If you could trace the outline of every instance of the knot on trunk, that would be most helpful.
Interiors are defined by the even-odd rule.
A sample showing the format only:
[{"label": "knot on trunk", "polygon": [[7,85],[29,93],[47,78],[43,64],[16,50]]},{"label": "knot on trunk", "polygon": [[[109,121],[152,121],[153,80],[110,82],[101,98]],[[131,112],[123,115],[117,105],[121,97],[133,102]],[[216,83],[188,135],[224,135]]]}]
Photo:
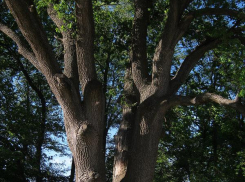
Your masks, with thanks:
[{"label": "knot on trunk", "polygon": [[59,87],[66,87],[70,86],[71,83],[70,82],[69,78],[67,77],[63,74],[57,74],[59,73],[55,74],[55,78],[56,82]]},{"label": "knot on trunk", "polygon": [[79,180],[89,182],[93,182],[100,177],[99,173],[95,171],[90,171],[92,170],[88,171],[79,177]]},{"label": "knot on trunk", "polygon": [[91,181],[92,181],[99,178],[100,176],[98,172],[92,171],[89,173],[89,177]]},{"label": "knot on trunk", "polygon": [[83,124],[81,124],[78,130],[77,135],[80,136],[85,136],[86,134],[87,133],[88,133],[90,126],[89,124],[85,123]]},{"label": "knot on trunk", "polygon": [[35,6],[34,5],[30,5],[29,7],[29,11],[32,13],[35,12]]}]

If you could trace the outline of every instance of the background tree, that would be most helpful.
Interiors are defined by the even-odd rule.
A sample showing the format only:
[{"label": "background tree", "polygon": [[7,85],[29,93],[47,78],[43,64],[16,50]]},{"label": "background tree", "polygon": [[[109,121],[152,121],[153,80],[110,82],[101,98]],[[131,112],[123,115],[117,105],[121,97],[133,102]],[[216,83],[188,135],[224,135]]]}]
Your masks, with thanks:
[{"label": "background tree", "polygon": [[[14,32],[4,24],[0,23],[0,30],[7,35],[17,44],[19,53],[31,62],[45,77],[54,95],[62,108],[69,146],[73,155],[76,169],[76,181],[105,181],[105,139],[110,123],[108,119],[112,108],[106,106],[106,97],[115,96],[113,101],[121,100],[123,115],[118,134],[115,138],[116,142],[116,150],[114,164],[113,181],[152,181],[157,154],[159,141],[162,134],[162,123],[167,112],[170,108],[180,105],[198,105],[215,103],[225,106],[232,107],[244,115],[245,111],[242,98],[243,94],[243,84],[233,89],[233,93],[230,98],[217,92],[217,86],[197,92],[192,88],[185,92],[183,91],[189,74],[196,71],[202,63],[198,61],[214,49],[221,50],[225,47],[237,45],[239,48],[244,42],[244,4],[240,1],[208,1],[182,0],[180,4],[178,0],[156,2],[147,0],[121,1],[110,5],[111,1],[93,1],[86,0],[66,1],[42,1],[6,0],[6,4],[16,21],[19,29],[29,45],[18,36],[18,32]],[[125,65],[125,70],[117,73],[124,73],[124,90],[121,97],[108,91],[107,85],[114,83],[108,80],[109,70],[113,68],[113,60],[119,60],[114,53],[123,53],[120,48],[130,51],[130,55],[120,54],[122,60],[129,59],[129,64]],[[61,34],[55,40],[60,40],[63,45],[64,62],[57,58],[54,52],[53,39],[48,38],[49,31],[45,31],[44,27],[51,18]],[[113,33],[106,37],[96,37],[94,33],[100,29],[95,28],[99,23],[104,21],[99,19],[99,14],[107,9],[103,17],[111,16],[125,20],[106,24],[107,30]],[[131,29],[130,46],[128,50],[127,34],[123,36],[120,31],[120,27],[128,28],[128,22],[133,15],[133,25]],[[134,7],[127,14],[125,19],[113,13],[125,4]],[[50,19],[40,19],[42,9],[36,9],[36,4],[40,7],[47,7]],[[218,160],[217,156],[218,148],[214,135],[213,142],[214,161]],[[119,47],[110,45],[109,41],[117,44],[116,40],[122,43]],[[213,131],[217,130],[217,121],[211,124]],[[183,52],[181,59],[176,56],[179,51]],[[113,84],[120,84],[120,79]],[[215,70],[218,66],[210,67]],[[105,49],[107,54],[102,54]],[[213,76],[211,81],[216,81]],[[114,89],[118,92],[121,89]],[[232,87],[228,84],[228,88]]]}]

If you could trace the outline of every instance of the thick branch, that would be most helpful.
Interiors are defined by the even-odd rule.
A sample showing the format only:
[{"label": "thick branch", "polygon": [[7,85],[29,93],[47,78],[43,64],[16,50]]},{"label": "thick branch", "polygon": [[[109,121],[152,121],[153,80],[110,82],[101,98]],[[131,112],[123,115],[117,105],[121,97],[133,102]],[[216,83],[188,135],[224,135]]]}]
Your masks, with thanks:
[{"label": "thick branch", "polygon": [[223,15],[228,16],[235,17],[239,19],[245,19],[245,14],[235,10],[220,8],[203,8],[205,9],[201,9],[194,11],[193,11],[187,14],[181,21],[179,25],[179,31],[178,35],[179,39],[181,38],[188,29],[192,21],[197,17],[199,17],[205,15]]},{"label": "thick branch", "polygon": [[55,24],[62,32],[62,34],[67,32],[63,30],[62,31],[62,27],[67,25],[65,24],[64,20],[59,17],[58,18],[58,14],[54,9],[54,5],[51,3],[50,3],[47,8],[47,12],[50,17]]},{"label": "thick branch", "polygon": [[181,96],[175,96],[169,100],[169,106],[172,107],[178,105],[198,105],[205,104],[211,102],[216,103],[220,105],[230,107],[235,109],[240,112],[244,117],[245,115],[245,108],[244,104],[241,103],[239,99],[232,100],[224,98],[222,96],[212,93],[204,93],[206,94],[202,94],[195,97]]},{"label": "thick branch", "polygon": [[12,30],[8,27],[1,23],[0,24],[0,30],[10,38],[17,44],[18,48],[18,52],[24,57],[28,60],[38,69],[39,69],[39,66],[35,56],[28,48],[24,41]]},{"label": "thick branch", "polygon": [[51,77],[56,73],[60,73],[61,71],[57,62],[55,59],[55,57],[51,47],[49,44],[45,31],[43,29],[42,25],[37,16],[37,11],[36,13],[35,7],[32,1],[21,0],[15,1],[17,0],[7,0],[5,1],[7,5],[15,19],[23,35],[24,36],[31,47],[38,61],[40,70],[46,77],[46,78]]},{"label": "thick branch", "polygon": [[147,66],[147,50],[146,45],[147,27],[149,16],[148,8],[152,5],[152,1],[146,0],[135,0],[134,3],[135,12],[133,24],[132,39],[132,50],[131,57],[132,69],[132,73],[133,79],[138,89],[141,90],[142,86],[147,82],[148,73]]},{"label": "thick branch", "polygon": [[245,14],[238,11],[229,9],[221,8],[203,8],[205,9],[200,9],[190,13],[191,14],[195,17],[206,15],[224,15],[238,18],[239,19],[243,19],[244,21],[245,17]]},{"label": "thick branch", "polygon": [[172,79],[170,82],[170,88],[169,93],[172,94],[176,93],[181,85],[184,83],[188,76],[190,72],[195,66],[200,59],[204,56],[204,54],[210,50],[215,48],[221,41],[218,39],[207,39],[207,40],[198,46],[194,51],[189,54],[183,62],[176,74]]},{"label": "thick branch", "polygon": [[[238,11],[229,9],[213,8],[209,8],[201,9],[191,12],[186,15],[181,19],[184,9],[192,2],[187,0],[182,4],[178,4],[178,0],[170,1],[170,9],[166,25],[164,30],[163,35],[156,49],[153,60],[153,84],[157,86],[158,90],[162,90],[163,93],[168,90],[169,72],[171,67],[171,63],[174,52],[174,48],[177,43],[182,37],[185,34],[194,18],[205,15],[224,15],[238,18],[239,19],[245,19],[245,14]],[[171,89],[167,92],[172,92]]]},{"label": "thick branch", "polygon": [[170,8],[167,21],[160,41],[159,42],[154,54],[153,61],[153,68],[152,81],[153,85],[157,87],[158,89],[158,95],[160,96],[166,94],[167,91],[170,78],[170,72],[172,60],[174,52],[174,49],[178,41],[177,37],[176,36],[178,32],[178,24],[180,20],[180,18],[183,12],[183,7],[181,7],[181,3],[178,2],[178,0],[172,0],[174,1],[170,1]]},{"label": "thick branch", "polygon": [[88,82],[96,79],[97,77],[95,69],[94,52],[94,23],[93,16],[92,1],[90,0],[76,0],[76,6],[77,28],[77,41],[76,45],[77,51],[77,62],[78,66],[79,78],[82,89],[83,92],[85,88],[85,87]]},{"label": "thick branch", "polygon": [[64,20],[59,17],[58,16],[57,12],[54,10],[53,5],[54,4],[49,4],[47,11],[50,17],[56,25],[61,31],[63,37],[62,42],[64,46],[64,74],[69,78],[71,78],[76,86],[77,92],[79,87],[78,71],[77,66],[76,51],[76,47],[74,38],[72,36],[72,31],[68,29],[66,30],[62,30],[62,27],[67,27],[67,25]]}]

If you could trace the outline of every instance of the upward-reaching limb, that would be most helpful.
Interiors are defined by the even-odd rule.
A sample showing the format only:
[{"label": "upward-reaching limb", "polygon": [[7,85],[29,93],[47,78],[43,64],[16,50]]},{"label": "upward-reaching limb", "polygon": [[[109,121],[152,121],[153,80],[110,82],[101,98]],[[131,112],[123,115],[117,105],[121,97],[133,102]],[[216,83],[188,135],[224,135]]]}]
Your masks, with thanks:
[{"label": "upward-reaching limb", "polygon": [[190,72],[195,66],[199,60],[203,57],[205,53],[214,48],[221,42],[219,39],[208,39],[197,47],[196,48],[193,52],[189,54],[183,62],[176,74],[170,82],[170,86],[169,93],[170,95],[176,93],[181,85],[184,83],[188,76]]},{"label": "upward-reaching limb", "polygon": [[94,23],[93,16],[92,1],[90,0],[76,0],[76,6],[77,28],[78,29],[77,36],[76,44],[77,52],[77,61],[79,76],[80,83],[82,88],[83,93],[84,92],[86,84],[90,81],[96,80],[97,78],[96,71],[95,71],[94,50]]},{"label": "upward-reaching limb", "polygon": [[147,31],[147,27],[149,19],[149,12],[148,8],[150,8],[153,2],[152,0],[135,0],[134,3],[135,13],[133,22],[132,41],[131,59],[132,69],[132,77],[138,90],[142,93],[147,83],[148,74],[147,65],[147,47],[146,43]]}]

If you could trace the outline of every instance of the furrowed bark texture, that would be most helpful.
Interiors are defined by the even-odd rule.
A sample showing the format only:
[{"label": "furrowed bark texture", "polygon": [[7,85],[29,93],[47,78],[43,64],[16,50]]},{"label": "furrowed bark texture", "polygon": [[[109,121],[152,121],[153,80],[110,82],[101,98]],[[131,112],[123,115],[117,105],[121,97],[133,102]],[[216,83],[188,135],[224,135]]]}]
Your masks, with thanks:
[{"label": "furrowed bark texture", "polygon": [[[204,15],[226,15],[243,19],[245,16],[233,10],[210,8],[193,11],[184,11],[193,0],[183,0],[181,4],[178,0],[170,0],[169,5],[168,17],[159,42],[156,47],[152,63],[151,71],[148,72],[147,53],[147,31],[149,12],[154,1],[142,0],[134,0],[135,13],[132,30],[132,42],[130,58],[131,66],[126,70],[124,90],[125,102],[123,106],[123,118],[116,140],[116,151],[114,163],[113,182],[149,182],[153,181],[154,170],[160,136],[162,132],[162,123],[164,115],[169,108],[178,105],[198,105],[213,101],[223,106],[232,107],[245,115],[245,108],[240,99],[230,100],[214,94],[209,93],[197,96],[193,98],[175,95],[199,60],[210,50],[216,48],[222,41],[222,37],[210,38],[205,38],[185,59],[174,77],[170,79],[170,73],[175,46],[187,31],[194,18]],[[76,182],[105,182],[105,150],[104,145],[105,131],[105,100],[104,95],[106,88],[97,79],[94,57],[94,29],[92,0],[75,0],[76,13],[77,37],[72,37],[71,31],[62,31],[64,50],[64,69],[63,73],[56,59],[51,46],[37,14],[32,0],[5,0],[17,23],[19,28],[29,45],[32,51],[25,44],[16,34],[0,22],[0,30],[10,37],[19,46],[19,52],[33,64],[46,78],[63,111],[68,143],[73,155],[76,172]],[[58,18],[51,4],[48,8],[48,13],[58,28],[65,26],[64,21]],[[78,84],[80,84],[83,97],[81,101]],[[105,83],[108,78],[104,77]]]},{"label": "furrowed bark texture", "polygon": [[[244,105],[240,102],[226,99],[214,94],[206,94],[193,98],[174,96],[181,86],[186,80],[190,72],[196,65],[199,60],[210,50],[214,49],[222,42],[220,38],[207,38],[196,47],[185,59],[174,77],[170,79],[170,71],[174,54],[174,50],[176,45],[186,32],[194,18],[199,16],[211,14],[218,15],[222,14],[224,15],[237,16],[239,12],[220,10],[216,11],[213,9],[198,10],[184,15],[184,11],[190,4],[193,0],[185,0],[181,3],[177,0],[171,0],[170,3],[167,21],[160,40],[156,48],[152,63],[152,78],[149,79],[147,68],[147,58],[146,54],[147,46],[146,42],[147,30],[147,20],[148,16],[149,2],[134,0],[135,13],[132,32],[131,67],[130,69],[132,72],[129,77],[132,81],[131,85],[135,85],[135,93],[138,93],[136,107],[133,109],[129,107],[133,100],[132,98],[128,97],[129,99],[123,110],[123,119],[116,140],[116,154],[114,164],[113,182],[117,182],[121,181],[126,182],[149,182],[153,181],[155,163],[157,155],[158,145],[162,131],[162,123],[164,116],[168,109],[177,105],[195,105],[204,104],[208,102],[214,102],[224,106],[232,107],[244,114]],[[129,84],[126,78],[125,85]],[[132,138],[128,142],[128,137]],[[130,119],[126,118],[130,115]],[[124,90],[127,91],[125,86]]]},{"label": "furrowed bark texture", "polygon": [[141,103],[137,110],[136,117],[134,122],[132,135],[132,139],[130,147],[130,152],[127,171],[125,178],[121,181],[149,182],[153,180],[155,161],[156,163],[157,151],[158,145],[162,129],[162,118],[157,115],[158,108],[159,103],[155,98],[151,97]]},{"label": "furrowed bark texture", "polygon": [[136,90],[137,90],[131,78],[132,77],[131,70],[127,69],[125,76],[124,93],[123,104],[123,119],[120,125],[119,131],[115,137],[116,149],[114,159],[113,180],[113,182],[119,182],[125,177],[127,170],[129,155],[129,149],[131,142],[133,127],[135,119],[135,113],[137,105],[139,101],[139,95]]},{"label": "furrowed bark texture", "polygon": [[[81,0],[77,1],[77,10],[78,34],[77,43],[75,48],[74,40],[68,32],[62,32],[63,37],[65,66],[63,74],[55,57],[46,35],[38,18],[33,1],[17,0],[7,0],[6,3],[14,17],[23,35],[33,51],[33,54],[14,33],[1,24],[0,26],[1,30],[14,40],[22,51],[23,56],[30,60],[45,76],[50,87],[62,108],[64,115],[64,120],[68,139],[68,143],[73,155],[76,168],[76,182],[101,181],[105,181],[104,147],[103,144],[104,118],[104,114],[105,100],[101,83],[96,80],[95,68],[93,54],[93,27],[92,6],[91,1],[85,1]],[[48,11],[55,24],[61,26],[62,21],[58,20],[51,4]],[[79,78],[83,93],[84,99],[82,102],[78,91],[77,66],[79,71]],[[74,56],[77,50],[77,58]]]},{"label": "furrowed bark texture", "polygon": [[79,74],[79,78],[82,89],[83,92],[88,81],[90,81],[96,79],[96,75],[94,57],[94,27],[93,16],[92,1],[90,0],[76,0],[76,6],[77,28],[78,30],[77,37],[78,35],[76,44],[77,48],[77,62]]}]

